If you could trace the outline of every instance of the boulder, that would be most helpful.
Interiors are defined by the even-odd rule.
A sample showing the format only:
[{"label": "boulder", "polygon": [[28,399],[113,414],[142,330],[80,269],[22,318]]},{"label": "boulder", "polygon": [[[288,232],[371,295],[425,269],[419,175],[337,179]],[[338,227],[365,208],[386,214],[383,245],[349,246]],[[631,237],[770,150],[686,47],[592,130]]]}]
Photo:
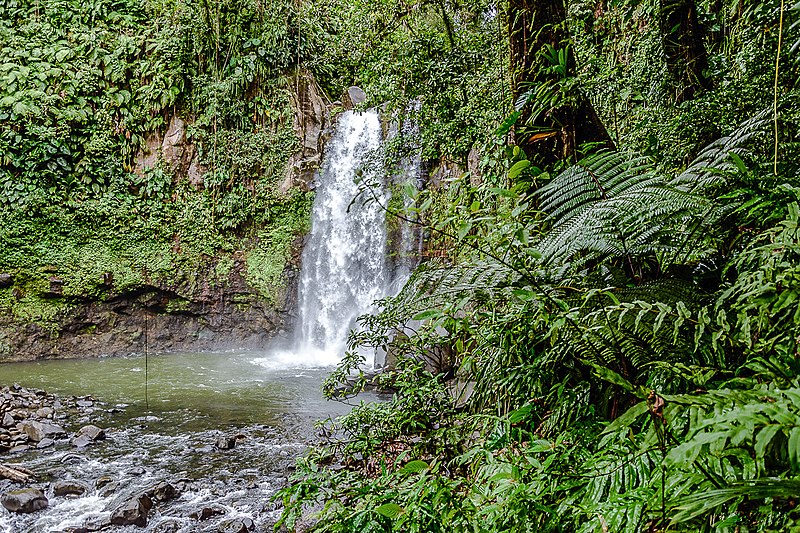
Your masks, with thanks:
[{"label": "boulder", "polygon": [[56,439],[66,436],[65,431],[59,425],[44,422],[32,421],[22,423],[22,431],[27,434],[30,440],[35,442],[39,442],[46,438]]},{"label": "boulder", "polygon": [[236,445],[236,437],[221,437],[216,441],[215,446],[219,449],[224,450],[228,450],[233,449]]},{"label": "boulder", "polygon": [[252,519],[248,518],[239,518],[227,521],[221,524],[218,530],[221,533],[248,533],[254,529],[255,525]]},{"label": "boulder", "polygon": [[81,448],[99,440],[105,440],[106,435],[104,430],[94,425],[87,425],[82,427],[72,439],[72,444],[77,447]]},{"label": "boulder", "polygon": [[0,498],[0,504],[9,511],[15,513],[32,513],[47,508],[49,504],[48,500],[41,490],[32,488],[25,488],[4,493]]},{"label": "boulder", "polygon": [[105,486],[114,482],[113,478],[109,476],[100,476],[95,482],[95,488],[99,490],[100,489]]},{"label": "boulder", "polygon": [[347,90],[342,100],[343,106],[346,109],[352,109],[366,101],[366,95],[364,91],[360,88],[355,86],[350,86]]},{"label": "boulder", "polygon": [[53,494],[58,497],[71,496],[80,496],[86,492],[86,487],[79,483],[72,481],[56,481],[52,486]]},{"label": "boulder", "polygon": [[200,510],[194,512],[190,514],[190,518],[192,518],[200,521],[204,521],[214,516],[225,514],[225,510],[223,509],[211,507],[205,507]]},{"label": "boulder", "polygon": [[178,496],[178,492],[172,484],[167,482],[163,482],[147,490],[145,494],[153,500],[160,502],[165,502],[173,499]]},{"label": "boulder", "polygon": [[111,525],[122,526],[133,525],[143,527],[147,525],[149,512],[152,508],[152,502],[147,495],[143,494],[124,503],[114,511],[111,516]]},{"label": "boulder", "polygon": [[0,288],[4,288],[9,287],[13,284],[13,278],[12,274],[8,273],[0,273]]}]

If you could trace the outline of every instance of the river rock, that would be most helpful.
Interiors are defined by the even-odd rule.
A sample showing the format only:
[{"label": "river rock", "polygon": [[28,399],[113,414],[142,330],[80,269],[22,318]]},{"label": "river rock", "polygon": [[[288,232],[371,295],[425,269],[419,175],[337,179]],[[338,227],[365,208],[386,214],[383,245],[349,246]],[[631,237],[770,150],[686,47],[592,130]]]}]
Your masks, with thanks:
[{"label": "river rock", "polygon": [[53,494],[58,497],[71,496],[80,496],[86,492],[86,487],[79,483],[72,481],[56,481],[52,486]]},{"label": "river rock", "polygon": [[112,482],[105,485],[100,489],[98,489],[99,495],[104,498],[107,498],[111,496],[118,490],[120,486],[118,482]]},{"label": "river rock", "polygon": [[75,446],[80,448],[85,447],[94,442],[105,439],[106,435],[104,430],[94,425],[87,425],[82,427],[72,439],[72,444]]},{"label": "river rock", "polygon": [[141,527],[146,526],[149,512],[152,508],[152,502],[147,495],[143,494],[124,503],[111,514],[111,524],[119,526],[135,525]]},{"label": "river rock", "polygon": [[33,442],[38,442],[46,438],[50,438],[55,439],[66,436],[65,431],[60,426],[44,422],[32,421],[22,423],[22,429]]},{"label": "river rock", "polygon": [[53,439],[48,438],[44,438],[38,443],[37,448],[40,449],[44,449],[53,446],[55,442]]},{"label": "river rock", "polygon": [[190,518],[192,518],[200,521],[204,521],[214,516],[225,514],[225,510],[223,509],[211,507],[205,507],[200,510],[194,512],[190,514]]},{"label": "river rock", "polygon": [[218,531],[221,533],[248,533],[254,529],[255,525],[252,519],[248,518],[238,518],[233,520],[227,521],[221,524]]},{"label": "river rock", "polygon": [[15,418],[13,417],[11,413],[7,412],[3,415],[2,424],[2,426],[7,428],[12,427],[14,427],[16,424]]},{"label": "river rock", "polygon": [[41,490],[32,488],[25,488],[4,493],[0,498],[0,504],[10,512],[19,513],[32,513],[47,508],[49,504],[48,500]]},{"label": "river rock", "polygon": [[163,482],[147,490],[145,494],[153,500],[160,502],[165,502],[173,499],[178,496],[178,492],[172,484],[167,482]]},{"label": "river rock", "polygon": [[64,530],[64,533],[93,533],[111,527],[110,517],[104,516],[102,517],[90,518],[85,522],[83,526],[74,527],[70,527]]},{"label": "river rock", "polygon": [[236,445],[236,437],[221,437],[216,441],[215,446],[219,449],[224,450],[228,450],[233,449]]},{"label": "river rock", "polygon": [[113,478],[109,476],[100,476],[95,482],[95,489],[99,489],[115,481]]}]

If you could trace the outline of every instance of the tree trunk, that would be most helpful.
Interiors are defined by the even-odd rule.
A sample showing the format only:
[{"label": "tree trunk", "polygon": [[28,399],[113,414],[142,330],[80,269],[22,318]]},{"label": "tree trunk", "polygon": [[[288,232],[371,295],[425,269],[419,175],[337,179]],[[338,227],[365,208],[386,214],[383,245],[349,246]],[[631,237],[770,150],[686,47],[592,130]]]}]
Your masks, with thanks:
[{"label": "tree trunk", "polygon": [[[567,14],[563,0],[509,0],[507,18],[512,95],[515,103],[529,91],[534,90],[546,83],[556,83],[560,74],[544,71],[550,64],[542,53],[550,45],[556,50],[567,49],[567,54],[565,78],[575,74],[575,61],[571,50],[566,18]],[[548,166],[562,159],[574,158],[579,147],[586,143],[599,143],[608,147],[613,147],[610,137],[590,102],[583,94],[574,94],[564,103],[554,108],[538,112],[531,103],[522,107],[515,128],[516,142],[535,163]]]},{"label": "tree trunk", "polygon": [[33,477],[33,472],[25,468],[18,465],[0,464],[0,479],[6,479],[20,483],[29,481]]},{"label": "tree trunk", "polygon": [[692,99],[699,90],[707,89],[709,84],[703,73],[707,66],[707,55],[703,41],[703,31],[698,21],[696,4],[693,0],[661,0],[660,17],[659,16],[667,67],[674,87],[677,103]]}]

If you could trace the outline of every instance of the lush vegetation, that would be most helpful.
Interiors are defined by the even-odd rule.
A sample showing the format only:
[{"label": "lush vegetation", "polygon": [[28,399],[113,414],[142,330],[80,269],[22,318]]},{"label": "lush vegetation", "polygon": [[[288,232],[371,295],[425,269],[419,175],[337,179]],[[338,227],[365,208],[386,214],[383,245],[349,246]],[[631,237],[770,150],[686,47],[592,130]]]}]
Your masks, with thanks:
[{"label": "lush vegetation", "polygon": [[[292,485],[281,492],[286,526],[313,515],[318,531],[800,531],[800,351],[800,276],[800,97],[799,6],[781,2],[660,2],[650,1],[570,2],[561,23],[537,29],[558,39],[530,52],[536,61],[514,62],[514,19],[551,2],[466,3],[385,1],[367,10],[357,2],[324,4],[330,15],[325,52],[352,68],[335,74],[355,79],[401,112],[417,98],[424,153],[458,161],[466,172],[413,195],[413,207],[397,215],[425,220],[433,259],[421,265],[398,296],[384,300],[379,315],[362,317],[362,330],[351,335],[352,350],[325,386],[330,396],[352,396],[366,383],[347,379],[363,360],[363,347],[385,348],[396,362],[379,379],[393,394],[390,402],[358,405],[349,416],[326,425],[327,442],[302,459]],[[548,144],[554,138],[568,138],[570,110],[585,109],[587,98],[609,135],[591,145]],[[693,24],[666,25],[675,10],[688,7]],[[481,165],[468,165],[467,151],[477,146]],[[519,81],[515,63],[530,72]]]},{"label": "lush vegetation", "polygon": [[[299,47],[292,10],[281,1],[266,6],[241,1],[221,2],[105,0],[90,3],[66,0],[49,3],[7,0],[0,3],[0,162],[0,271],[15,274],[15,290],[0,290],[0,306],[18,319],[50,324],[76,301],[103,298],[108,292],[102,273],[112,273],[117,294],[144,284],[191,288],[210,260],[221,284],[226,282],[235,254],[244,255],[246,278],[268,299],[284,282],[281,277],[293,239],[307,228],[311,197],[298,191],[281,189],[288,159],[297,149],[290,93]],[[42,298],[54,274],[63,282],[65,299]]]},{"label": "lush vegetation", "polygon": [[[310,195],[281,189],[287,162],[297,148],[290,99],[302,72],[311,72],[332,99],[355,83],[393,117],[414,120],[419,138],[395,140],[396,158],[417,147],[438,179],[390,205],[391,214],[425,224],[429,256],[398,296],[382,301],[380,314],[365,317],[341,366],[325,385],[329,396],[353,396],[367,379],[352,381],[366,347],[385,349],[393,362],[380,378],[392,401],[355,407],[351,415],[325,426],[326,442],[301,460],[291,485],[281,492],[285,526],[314,515],[318,531],[800,531],[800,150],[800,5],[782,0],[577,0],[572,1],[278,0],[97,0],[92,2],[0,0],[0,270],[14,272],[14,288],[0,288],[0,307],[19,319],[51,323],[73,302],[105,296],[104,272],[112,272],[119,291],[154,282],[190,285],[200,266],[211,260],[221,283],[244,253],[248,281],[268,298],[280,279],[293,239],[307,224]],[[65,299],[42,298],[52,274],[63,277]],[[165,133],[182,129],[185,143],[166,142]]]}]

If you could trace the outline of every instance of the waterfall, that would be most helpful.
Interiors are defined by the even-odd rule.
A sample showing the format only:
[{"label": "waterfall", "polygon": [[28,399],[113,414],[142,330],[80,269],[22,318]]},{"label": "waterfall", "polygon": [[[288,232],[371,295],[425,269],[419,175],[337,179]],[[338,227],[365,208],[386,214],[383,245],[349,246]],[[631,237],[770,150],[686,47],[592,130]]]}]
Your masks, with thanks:
[{"label": "waterfall", "polygon": [[298,301],[299,306],[294,343],[295,362],[306,366],[336,364],[345,350],[348,332],[355,324],[356,317],[371,310],[374,301],[386,295],[391,282],[386,256],[387,241],[385,212],[378,203],[385,205],[388,198],[385,186],[359,195],[359,183],[384,183],[384,170],[378,154],[382,144],[381,122],[377,111],[371,110],[361,113],[348,111],[339,116],[334,135],[328,145],[318,180],[312,216],[312,228],[302,256]]}]

